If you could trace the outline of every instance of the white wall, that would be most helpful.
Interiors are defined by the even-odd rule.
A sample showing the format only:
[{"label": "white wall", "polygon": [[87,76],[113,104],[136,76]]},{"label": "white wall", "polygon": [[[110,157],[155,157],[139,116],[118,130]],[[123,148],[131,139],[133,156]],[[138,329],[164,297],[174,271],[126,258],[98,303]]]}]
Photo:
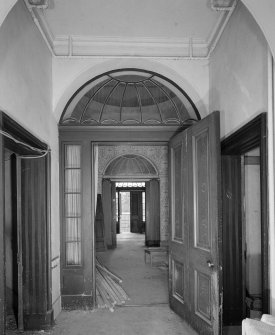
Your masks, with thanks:
[{"label": "white wall", "polygon": [[[275,52],[275,23],[274,19],[275,9],[275,2],[271,0],[256,1],[252,0],[241,0],[251,12],[248,12],[243,4],[239,3],[236,11],[233,15],[210,61],[210,110],[216,109],[221,110],[222,136],[227,135],[241,126],[256,115],[264,111],[268,112],[268,154],[269,166],[268,170],[269,186],[269,243],[270,249],[269,253],[270,273],[270,313],[275,314],[275,261],[274,192],[274,115],[274,87],[272,87],[272,77],[271,62],[269,56],[269,46],[273,52]],[[268,39],[269,45],[264,37],[263,32]],[[255,22],[253,15],[258,21],[259,25]]]},{"label": "white wall", "polygon": [[251,295],[261,295],[262,286],[261,275],[262,277],[261,262],[261,204],[260,181],[260,165],[245,165],[244,171],[245,181],[245,211],[247,252],[246,271],[246,288]]},{"label": "white wall", "polygon": [[0,26],[1,26],[7,15],[12,8],[16,2],[18,0],[4,0],[0,2]]},{"label": "white wall", "polygon": [[221,135],[223,136],[232,132],[261,112],[267,112],[268,108],[267,71],[268,47],[265,39],[260,29],[251,15],[243,5],[239,3],[226,28],[210,60],[210,110],[219,110],[221,113]]},{"label": "white wall", "polygon": [[[52,232],[52,257],[59,256],[59,191],[58,187],[59,183],[58,172],[58,133],[57,124],[52,113],[52,57],[39,32],[32,20],[30,15],[25,6],[23,1],[19,1],[9,13],[0,29],[0,109],[5,112],[29,131],[50,146],[52,154],[51,186],[52,188],[51,226]],[[53,270],[53,301],[59,297],[60,291],[60,286],[59,265]],[[58,299],[55,307],[57,311],[61,308]]]}]

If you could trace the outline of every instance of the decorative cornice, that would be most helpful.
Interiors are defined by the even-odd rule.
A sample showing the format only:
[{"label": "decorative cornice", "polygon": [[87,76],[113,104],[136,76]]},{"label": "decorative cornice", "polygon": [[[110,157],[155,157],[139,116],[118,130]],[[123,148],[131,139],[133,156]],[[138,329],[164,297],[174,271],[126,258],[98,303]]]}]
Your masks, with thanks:
[{"label": "decorative cornice", "polygon": [[226,0],[226,6],[220,6],[215,7],[212,3],[212,9],[219,12],[220,16],[216,24],[207,40],[195,38],[175,39],[167,38],[163,39],[157,38],[107,37],[96,36],[98,37],[75,35],[58,35],[54,36],[50,29],[49,25],[44,14],[44,10],[38,7],[34,8],[29,4],[29,0],[25,0],[26,5],[31,13],[34,20],[47,44],[54,56],[59,57],[85,58],[88,57],[143,57],[166,58],[201,59],[208,59],[218,42],[223,31],[236,6],[237,0],[232,0],[232,4],[228,6],[228,0]]},{"label": "decorative cornice", "polygon": [[33,7],[40,8],[44,8],[44,9],[48,8],[48,0],[28,0],[28,4]]}]

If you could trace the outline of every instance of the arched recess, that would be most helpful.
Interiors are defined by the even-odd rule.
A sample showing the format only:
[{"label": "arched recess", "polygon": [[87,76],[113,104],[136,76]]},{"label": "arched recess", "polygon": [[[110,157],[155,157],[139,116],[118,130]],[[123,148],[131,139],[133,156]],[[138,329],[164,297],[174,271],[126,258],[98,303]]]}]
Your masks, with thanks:
[{"label": "arched recess", "polygon": [[[202,118],[208,114],[207,104],[208,106],[207,92],[199,92],[194,83],[192,83],[168,64],[160,63],[152,60],[141,58],[133,58],[131,59],[114,59],[103,61],[91,66],[86,64],[79,64],[79,66],[76,70],[68,68],[66,75],[66,81],[63,85],[62,80],[63,73],[57,74],[57,92],[53,99],[54,113],[57,120],[59,121],[66,105],[73,95],[84,85],[93,78],[100,76],[105,73],[122,70],[123,69],[131,69],[139,71],[150,71],[158,74],[173,82],[184,90],[197,107]],[[200,76],[206,76],[206,73],[201,73]],[[61,71],[66,71],[62,66]],[[189,78],[191,75],[189,72]]]},{"label": "arched recess", "polygon": [[[116,234],[117,230],[116,213],[116,208],[115,204],[116,200],[116,181],[131,181],[141,181],[145,182],[145,192],[146,202],[145,206],[146,210],[145,235],[145,244],[148,246],[160,246],[160,191],[159,174],[157,169],[152,162],[143,156],[131,154],[125,154],[111,160],[106,167],[102,179],[102,197],[104,224],[104,231],[105,245],[109,248],[116,248]],[[141,206],[141,197],[138,195],[136,200]],[[134,225],[138,226],[142,224],[142,222],[138,222]],[[141,213],[143,209],[140,207]]]},{"label": "arched recess", "polygon": [[195,120],[196,121],[200,119],[200,114],[195,104],[186,92],[179,86],[171,80],[155,72],[127,68],[106,72],[88,81],[77,90],[68,101],[65,107],[59,122],[60,127],[78,126],[154,126],[158,125],[163,126],[183,126]]},{"label": "arched recess", "polygon": [[103,174],[103,178],[109,178],[113,180],[120,180],[124,181],[133,180],[145,180],[159,177],[158,171],[153,162],[143,156],[134,154],[127,154],[125,155],[121,155],[111,160],[106,167]]}]

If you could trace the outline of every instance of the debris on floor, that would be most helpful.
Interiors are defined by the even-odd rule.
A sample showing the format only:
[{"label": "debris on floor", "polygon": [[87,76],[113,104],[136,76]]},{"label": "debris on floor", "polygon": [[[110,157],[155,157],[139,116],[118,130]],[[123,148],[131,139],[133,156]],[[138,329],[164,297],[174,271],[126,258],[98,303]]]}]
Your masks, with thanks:
[{"label": "debris on floor", "polygon": [[113,312],[114,310],[114,306],[116,305],[120,306],[125,304],[126,301],[130,299],[127,294],[123,289],[120,284],[123,280],[117,276],[108,269],[96,258],[96,292],[97,308],[107,308]]}]

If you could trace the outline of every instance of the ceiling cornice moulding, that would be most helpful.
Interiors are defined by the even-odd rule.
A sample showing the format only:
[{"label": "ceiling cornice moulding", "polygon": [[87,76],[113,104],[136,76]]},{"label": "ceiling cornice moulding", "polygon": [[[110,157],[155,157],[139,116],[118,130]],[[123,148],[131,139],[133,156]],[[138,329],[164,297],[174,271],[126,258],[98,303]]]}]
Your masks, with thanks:
[{"label": "ceiling cornice moulding", "polygon": [[[208,59],[211,53],[215,48],[229,19],[235,8],[238,0],[233,0],[231,7],[227,6],[229,0],[219,0],[219,6],[217,7],[212,3],[211,9],[219,12],[219,18],[216,24],[207,40],[195,38],[176,39],[168,38],[161,39],[159,38],[143,38],[121,37],[113,37],[70,35],[58,35],[54,36],[45,17],[44,12],[47,9],[35,8],[29,4],[29,0],[25,0],[25,3],[30,12],[35,23],[38,27],[51,52],[55,57],[62,58],[68,58],[117,57],[142,57],[165,58],[200,59]],[[225,1],[226,7],[221,6],[221,1]]]}]

